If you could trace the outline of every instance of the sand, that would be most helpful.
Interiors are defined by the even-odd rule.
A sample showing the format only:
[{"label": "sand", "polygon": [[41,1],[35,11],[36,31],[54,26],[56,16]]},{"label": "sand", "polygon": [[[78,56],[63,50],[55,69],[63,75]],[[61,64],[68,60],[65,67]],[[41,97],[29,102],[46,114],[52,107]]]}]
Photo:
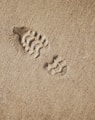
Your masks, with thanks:
[{"label": "sand", "polygon": [[[0,120],[95,120],[95,0],[0,0]],[[38,58],[31,59],[31,55],[26,52],[20,43],[18,35],[13,33],[13,27],[21,27],[24,26],[28,28],[28,30],[32,29],[46,36],[48,40],[49,47],[42,49]],[[50,70],[52,66],[52,61],[56,64],[59,64],[53,59],[56,55],[66,61],[67,70],[64,75],[55,74],[55,71],[51,74]],[[51,66],[48,67],[49,63]]]}]

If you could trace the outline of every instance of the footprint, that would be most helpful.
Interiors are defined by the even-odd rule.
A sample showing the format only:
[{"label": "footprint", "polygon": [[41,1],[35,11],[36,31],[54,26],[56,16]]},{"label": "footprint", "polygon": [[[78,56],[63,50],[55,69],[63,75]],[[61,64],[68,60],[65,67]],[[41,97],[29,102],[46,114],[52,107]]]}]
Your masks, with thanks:
[{"label": "footprint", "polygon": [[58,56],[54,56],[52,62],[50,63],[46,63],[44,67],[47,69],[48,73],[50,73],[52,75],[65,75],[67,71],[67,67],[66,60],[64,60],[60,57],[57,55]]},{"label": "footprint", "polygon": [[46,48],[48,45],[48,41],[45,36],[43,36],[39,33],[33,30],[29,29],[25,27],[14,27],[13,32],[19,35],[19,40],[21,44],[24,48],[26,52],[27,52],[34,58],[38,58],[39,57],[41,53],[40,54],[41,50],[41,49]]}]

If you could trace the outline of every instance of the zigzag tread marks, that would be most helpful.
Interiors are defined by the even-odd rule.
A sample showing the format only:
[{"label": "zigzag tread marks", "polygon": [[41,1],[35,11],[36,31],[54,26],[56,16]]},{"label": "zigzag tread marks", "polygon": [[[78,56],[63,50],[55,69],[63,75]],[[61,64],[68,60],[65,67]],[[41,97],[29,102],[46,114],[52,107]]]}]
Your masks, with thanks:
[{"label": "zigzag tread marks", "polygon": [[29,54],[31,54],[35,51],[36,47],[36,46],[40,45],[41,46],[43,45],[39,42],[34,40],[31,45],[29,50]]},{"label": "zigzag tread marks", "polygon": [[34,58],[38,58],[40,55],[40,51],[42,48],[42,46],[38,45],[37,45],[35,50],[33,54],[34,56]]},{"label": "zigzag tread marks", "polygon": [[22,42],[21,42],[24,48],[26,45],[28,46],[30,43],[31,42],[36,38],[34,36],[30,36],[30,33],[25,35],[22,37]]},{"label": "zigzag tread marks", "polygon": [[25,43],[26,41],[27,45],[31,46],[32,42],[36,39],[33,37],[27,36],[27,38],[25,38]]},{"label": "zigzag tread marks", "polygon": [[48,63],[48,69],[47,67],[48,71],[52,71],[51,70],[56,68],[58,66],[58,62],[59,63],[63,60],[61,59],[63,58],[57,56],[53,57],[53,61],[50,63]]},{"label": "zigzag tread marks", "polygon": [[40,54],[40,50],[43,46],[42,45],[38,43],[38,44],[35,45],[34,48],[33,48],[29,50],[29,54],[31,54],[31,55],[35,53],[36,54]]},{"label": "zigzag tread marks", "polygon": [[[31,35],[30,37],[28,36],[26,40],[27,44],[28,43],[25,47],[25,50],[28,51],[29,54],[31,55],[35,55],[34,58],[38,58],[36,57],[40,56],[40,51],[44,46],[44,42],[47,42],[41,39],[42,40],[38,40],[37,38],[32,37],[33,38],[36,40],[31,40],[31,39]],[[28,42],[27,43],[27,41],[28,41]],[[30,44],[30,45],[29,46],[29,44]]]},{"label": "zigzag tread marks", "polygon": [[48,41],[45,36],[43,36],[39,33],[33,30],[28,29],[23,27],[19,28],[16,28],[14,29],[15,33],[19,35],[21,38],[21,43],[22,45],[25,49],[25,51],[32,55],[34,55],[34,56],[36,59],[39,55],[40,57],[40,50],[43,48],[48,46]]},{"label": "zigzag tread marks", "polygon": [[59,73],[63,74],[66,73],[67,69],[67,65],[62,66],[58,65],[59,66],[55,68],[57,69],[52,69],[51,72],[52,75],[59,74]]},{"label": "zigzag tread marks", "polygon": [[67,69],[66,61],[61,59],[62,58],[57,56],[55,59],[54,57],[52,63],[47,63],[47,66],[46,67],[48,72],[53,75],[58,74],[65,74]]}]

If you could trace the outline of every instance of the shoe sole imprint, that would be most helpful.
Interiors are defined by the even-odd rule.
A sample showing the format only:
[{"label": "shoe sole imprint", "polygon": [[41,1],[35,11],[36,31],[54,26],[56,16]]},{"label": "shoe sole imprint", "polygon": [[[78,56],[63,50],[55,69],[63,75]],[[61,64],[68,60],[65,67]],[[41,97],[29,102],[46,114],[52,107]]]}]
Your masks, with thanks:
[{"label": "shoe sole imprint", "polygon": [[19,35],[20,39],[19,38],[20,42],[25,49],[25,51],[29,53],[31,55],[32,55],[33,58],[38,58],[40,56],[40,52],[42,48],[47,48],[48,44],[48,41],[45,36],[43,36],[39,33],[33,30],[29,29],[25,27],[14,27],[13,32]]},{"label": "shoe sole imprint", "polygon": [[66,60],[64,60],[60,57],[57,55],[58,56],[54,56],[52,62],[50,63],[46,63],[45,66],[44,66],[51,75],[65,75],[67,71],[67,67]]}]

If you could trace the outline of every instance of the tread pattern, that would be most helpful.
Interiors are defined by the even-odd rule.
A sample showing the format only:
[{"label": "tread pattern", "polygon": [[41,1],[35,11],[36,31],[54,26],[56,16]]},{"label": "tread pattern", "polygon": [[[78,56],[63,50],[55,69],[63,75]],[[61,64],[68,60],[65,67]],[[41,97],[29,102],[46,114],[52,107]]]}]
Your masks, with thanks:
[{"label": "tread pattern", "polygon": [[67,67],[66,60],[64,60],[60,57],[59,56],[55,56],[54,58],[53,56],[53,59],[51,63],[46,63],[45,66],[44,66],[51,75],[56,75],[56,74],[60,75],[64,75],[67,71]]},{"label": "tread pattern", "polygon": [[46,48],[48,45],[48,41],[45,36],[43,36],[39,33],[35,32],[37,31],[27,29],[24,27],[20,28],[14,28],[14,32],[18,34],[19,35],[21,40],[20,41],[26,52],[27,52],[31,55],[32,55],[33,58],[37,58],[41,55],[40,54],[42,48]]}]

